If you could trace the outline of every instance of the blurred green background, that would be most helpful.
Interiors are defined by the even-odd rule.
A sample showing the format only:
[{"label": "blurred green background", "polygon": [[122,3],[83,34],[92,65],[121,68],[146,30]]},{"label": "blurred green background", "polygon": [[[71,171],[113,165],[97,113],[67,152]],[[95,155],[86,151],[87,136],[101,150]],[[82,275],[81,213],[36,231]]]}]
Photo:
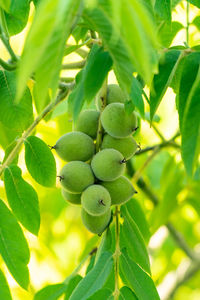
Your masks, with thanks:
[{"label": "blurred green background", "polygon": [[[19,164],[22,169],[24,179],[31,183],[38,193],[41,215],[41,225],[38,238],[26,231],[25,232],[31,251],[31,259],[29,265],[31,284],[29,292],[20,288],[11,276],[0,258],[0,266],[5,273],[11,288],[13,299],[18,300],[32,299],[33,293],[48,284],[62,282],[74,269],[80,261],[84,250],[91,245],[99,242],[100,238],[89,233],[82,224],[80,217],[80,207],[70,205],[62,198],[59,181],[56,188],[44,188],[32,180],[25,167],[23,149],[19,159]],[[153,278],[158,288],[161,298],[165,296],[170,286],[174,284],[177,274],[181,274],[189,263],[189,259],[185,254],[176,244],[165,227],[161,226],[150,239],[149,250],[151,261]],[[184,183],[177,195],[177,203],[170,217],[171,221],[185,238],[189,246],[200,252],[200,176],[197,172],[196,180],[188,181],[184,176]],[[180,154],[175,148],[164,148],[152,160],[144,170],[142,175],[157,196],[161,198],[166,189],[170,174],[171,156],[176,163],[180,162],[180,172],[184,172]],[[61,135],[72,130],[73,126],[71,116],[66,113],[61,115],[62,110],[58,107],[53,114],[53,118],[47,123],[43,120],[37,128],[37,136],[41,138],[49,145],[53,145]],[[169,88],[157,112],[161,120],[154,124],[159,131],[163,134],[166,140],[171,138],[178,131],[178,116],[175,105],[175,96]],[[200,271],[176,291],[174,300],[200,300]],[[160,138],[153,127],[146,121],[141,121],[141,126],[135,137],[142,149],[161,142]],[[23,32],[11,38],[11,44],[18,55],[22,52],[24,40],[33,18],[34,10],[33,5],[32,7],[28,25]],[[156,213],[152,215],[153,205],[139,188],[137,198],[142,206],[148,221],[154,226],[152,218],[156,219]],[[172,20],[181,22],[185,27],[186,21],[186,9],[184,1],[173,13]],[[195,27],[190,25],[190,47],[198,44],[200,40],[200,34]],[[149,151],[145,154],[137,156],[132,160],[137,171],[149,156]],[[172,45],[181,45],[185,39],[185,29],[182,29],[175,38]],[[79,60],[79,55],[71,54],[64,59],[67,63]],[[190,12],[190,21],[199,14],[199,10],[191,5]],[[1,56],[5,60],[9,58],[7,52],[0,42]],[[6,199],[2,181],[0,181],[0,198]],[[61,169],[63,163],[54,152],[57,164],[57,170]],[[115,83],[116,79],[111,71],[109,75],[109,83]],[[74,76],[77,71],[64,71],[62,75]],[[0,148],[0,160],[3,160],[4,152]],[[75,43],[71,37],[70,43]],[[28,85],[32,88],[31,80]],[[83,275],[85,269],[80,270]],[[170,184],[173,185],[173,177]]]}]

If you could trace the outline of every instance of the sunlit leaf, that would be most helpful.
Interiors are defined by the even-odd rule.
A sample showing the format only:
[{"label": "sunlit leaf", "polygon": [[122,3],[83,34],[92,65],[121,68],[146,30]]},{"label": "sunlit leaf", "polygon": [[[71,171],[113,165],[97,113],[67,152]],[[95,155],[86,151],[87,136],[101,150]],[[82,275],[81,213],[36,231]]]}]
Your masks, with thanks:
[{"label": "sunlit leaf", "polygon": [[6,192],[8,201],[11,208],[13,212],[21,223],[31,232],[37,235],[39,230],[40,222],[40,218],[38,200],[37,194],[33,187],[24,180],[21,175],[21,169],[14,165],[10,165],[12,166],[6,168],[4,174],[4,179]]},{"label": "sunlit leaf", "polygon": [[171,23],[164,23],[161,27],[158,33],[159,35],[159,39],[162,45],[162,46],[166,47],[166,48],[170,46],[173,40],[176,36],[178,32],[182,29],[183,29],[183,25],[181,23],[177,22],[173,22]]},{"label": "sunlit leaf", "polygon": [[128,300],[126,299],[131,300],[136,300],[138,299],[132,290],[126,286],[125,286],[120,289],[120,293],[119,300]]},{"label": "sunlit leaf", "polygon": [[37,137],[33,136],[29,136],[24,142],[25,146],[25,161],[29,172],[34,179],[40,184],[45,186],[50,187],[55,185],[56,177],[56,165],[54,157],[51,151],[47,145],[40,139]]},{"label": "sunlit leaf", "polygon": [[1,7],[6,11],[8,12],[10,7],[11,1],[12,0],[0,0],[0,7]]},{"label": "sunlit leaf", "polygon": [[0,269],[0,299],[5,300],[12,300],[12,298],[8,284],[6,279],[2,271]]},{"label": "sunlit leaf", "polygon": [[133,76],[131,87],[131,90],[130,97],[133,104],[138,110],[143,118],[144,116],[144,103],[142,95],[142,87],[138,80]]},{"label": "sunlit leaf", "polygon": [[23,288],[27,289],[29,282],[29,272],[27,266],[30,257],[28,245],[25,238],[22,230],[17,222],[15,218],[7,207],[1,199],[0,201],[0,217],[1,215],[0,222],[0,253],[8,268],[10,272],[15,279],[19,284]]}]

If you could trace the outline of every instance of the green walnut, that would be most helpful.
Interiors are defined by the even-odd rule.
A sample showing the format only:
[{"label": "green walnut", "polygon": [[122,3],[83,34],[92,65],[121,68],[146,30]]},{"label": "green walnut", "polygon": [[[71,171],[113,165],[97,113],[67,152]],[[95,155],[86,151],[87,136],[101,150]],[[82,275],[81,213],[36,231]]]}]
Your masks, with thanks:
[{"label": "green walnut", "polygon": [[98,127],[99,118],[100,116],[100,112],[92,109],[88,109],[81,112],[79,116],[77,121],[76,130],[80,131],[86,134],[91,137],[91,138],[96,139]]},{"label": "green walnut", "polygon": [[131,199],[135,192],[135,190],[133,187],[131,183],[126,177],[122,176],[120,177],[114,181],[110,182],[103,182],[101,183],[108,191],[111,197],[111,205],[119,205],[124,203]]},{"label": "green walnut", "polygon": [[70,132],[61,136],[54,147],[53,147],[56,151],[59,156],[65,161],[74,161],[76,160],[81,161],[87,161],[93,157],[95,149],[94,143],[91,137],[82,132],[76,131],[73,132]]},{"label": "green walnut", "polygon": [[94,176],[91,169],[90,165],[84,162],[80,161],[72,161],[65,165],[62,169],[59,175],[62,187],[71,193],[82,193],[84,189],[86,189],[90,184],[91,186],[94,182]]},{"label": "green walnut", "polygon": [[110,209],[111,203],[111,198],[109,192],[103,186],[95,184],[90,186],[86,189],[83,192],[81,198],[81,203],[84,209],[87,213],[91,215],[96,216],[104,214]]},{"label": "green walnut", "polygon": [[81,193],[79,194],[74,194],[69,192],[64,189],[61,190],[61,191],[63,198],[72,204],[79,205],[81,204]]},{"label": "green walnut", "polygon": [[[109,84],[107,87],[107,91],[106,104],[117,103],[125,103],[127,99],[127,97],[126,95],[119,86],[120,85],[114,84]],[[103,110],[101,109],[105,106],[102,99],[99,97],[97,99],[96,105],[99,110]]]},{"label": "green walnut", "polygon": [[130,136],[137,127],[137,120],[136,116],[134,112],[128,114],[125,110],[124,104],[118,103],[113,103],[106,106],[101,115],[101,119],[102,125],[106,132],[110,135],[115,138],[124,138]]},{"label": "green walnut", "polygon": [[91,162],[91,166],[93,171],[95,175],[99,180],[106,181],[111,181],[117,179],[124,172],[125,168],[125,162],[123,155],[118,151],[114,149],[104,149],[96,154],[93,158]]},{"label": "green walnut", "polygon": [[108,226],[110,222],[111,218],[111,210],[109,209],[105,214],[98,216],[93,216],[89,214],[82,208],[81,213],[81,215],[83,223],[87,229],[91,232],[99,235],[103,233],[103,232]]},{"label": "green walnut", "polygon": [[106,134],[103,139],[101,147],[102,149],[111,148],[119,151],[123,156],[126,160],[130,159],[135,153],[137,151],[138,147],[138,145],[133,137],[131,136],[121,139],[117,139],[107,134]]}]

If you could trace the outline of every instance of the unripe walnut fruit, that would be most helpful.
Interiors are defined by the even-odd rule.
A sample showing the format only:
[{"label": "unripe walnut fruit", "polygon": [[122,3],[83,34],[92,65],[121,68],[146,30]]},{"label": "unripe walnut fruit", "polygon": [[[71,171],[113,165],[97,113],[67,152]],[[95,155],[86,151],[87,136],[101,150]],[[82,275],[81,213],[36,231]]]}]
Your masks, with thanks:
[{"label": "unripe walnut fruit", "polygon": [[135,192],[135,190],[132,185],[130,181],[125,177],[124,176],[120,176],[119,178],[114,181],[110,182],[103,182],[101,183],[108,191],[111,197],[111,205],[119,205],[124,203],[131,199]]},{"label": "unripe walnut fruit", "polygon": [[[127,95],[125,93],[119,86],[120,85],[114,84],[109,84],[107,87],[107,93],[106,100],[106,104],[117,103],[125,103],[127,99]],[[97,99],[96,105],[99,110],[102,110],[102,107],[105,106],[102,99],[99,96]]]},{"label": "unripe walnut fruit", "polygon": [[70,132],[61,136],[54,147],[54,148],[59,156],[65,161],[76,161],[74,160],[82,161],[86,161],[90,159],[94,154],[95,148],[94,143],[91,137],[82,132],[76,131],[72,132]]},{"label": "unripe walnut fruit", "polygon": [[110,135],[115,138],[124,138],[130,136],[136,128],[137,126],[137,120],[136,116],[134,112],[128,114],[125,110],[124,104],[118,103],[113,103],[106,106],[101,115],[101,119],[102,125],[105,131]]},{"label": "unripe walnut fruit", "polygon": [[69,192],[64,189],[61,190],[61,191],[63,198],[72,204],[79,205],[81,204],[81,192],[80,194],[76,194],[72,193]]},{"label": "unripe walnut fruit", "polygon": [[98,127],[99,118],[100,116],[100,112],[92,109],[88,109],[81,112],[78,118],[76,126],[76,130],[80,131],[90,136],[91,138],[96,139]]},{"label": "unripe walnut fruit", "polygon": [[111,148],[119,151],[123,156],[126,160],[130,159],[135,153],[137,150],[138,146],[136,142],[132,136],[121,139],[117,139],[107,134],[106,134],[103,139],[101,147],[102,149]]},{"label": "unripe walnut fruit", "polygon": [[102,234],[103,232],[107,227],[110,221],[111,217],[111,210],[109,209],[105,214],[98,216],[93,216],[89,214],[82,208],[81,213],[81,215],[83,223],[88,230],[93,233],[98,234]]},{"label": "unripe walnut fruit", "polygon": [[94,173],[97,178],[103,181],[111,181],[117,179],[124,172],[125,168],[124,158],[120,152],[114,149],[104,149],[96,154],[93,158],[91,162],[91,166]]},{"label": "unripe walnut fruit", "polygon": [[83,191],[81,198],[81,203],[84,209],[88,214],[96,216],[106,213],[106,211],[110,209],[111,203],[111,198],[109,192],[103,186],[94,184],[90,186],[86,189]]},{"label": "unripe walnut fruit", "polygon": [[90,165],[86,163],[79,161],[72,161],[65,165],[61,170],[59,175],[62,187],[68,191],[68,192],[75,193],[82,193],[84,189],[93,184],[94,182],[94,176],[91,169]]}]

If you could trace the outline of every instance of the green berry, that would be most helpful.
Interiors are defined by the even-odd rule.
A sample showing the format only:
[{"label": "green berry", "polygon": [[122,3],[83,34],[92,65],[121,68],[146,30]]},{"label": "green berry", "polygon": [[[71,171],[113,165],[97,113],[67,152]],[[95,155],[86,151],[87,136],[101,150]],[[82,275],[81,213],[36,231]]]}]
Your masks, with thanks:
[{"label": "green berry", "polygon": [[68,191],[68,192],[75,193],[82,193],[84,189],[86,189],[90,184],[91,186],[94,182],[94,177],[90,166],[86,163],[79,161],[72,161],[65,165],[62,169],[59,175],[62,187]]},{"label": "green berry", "polygon": [[78,205],[81,204],[81,193],[79,194],[74,194],[69,192],[64,189],[61,190],[61,191],[63,198],[72,204]]},{"label": "green berry", "polygon": [[111,204],[114,205],[119,205],[124,203],[131,199],[135,192],[135,190],[132,185],[131,183],[126,177],[122,176],[120,177],[114,181],[110,182],[103,182],[101,183],[108,191],[111,197]]},{"label": "green berry", "polygon": [[81,198],[81,203],[85,211],[89,214],[95,216],[101,215],[106,213],[107,209],[108,211],[111,205],[111,199],[109,193],[103,186],[99,185],[92,185],[83,191]]},{"label": "green berry", "polygon": [[77,160],[80,161],[88,161],[94,154],[95,148],[94,143],[91,137],[82,132],[76,131],[75,131],[63,135],[57,142],[54,148],[59,156],[65,161],[73,161]]},{"label": "green berry", "polygon": [[135,113],[133,112],[129,114],[125,111],[124,104],[118,103],[113,103],[106,106],[101,115],[101,119],[102,125],[106,132],[110,135],[115,138],[124,138],[130,136],[136,128],[137,126],[137,119]]},{"label": "green berry", "polygon": [[100,112],[95,110],[89,109],[81,112],[79,116],[77,121],[76,130],[80,131],[90,136],[91,138],[96,139],[98,127]]},{"label": "green berry", "polygon": [[[109,84],[107,88],[107,92],[106,103],[107,105],[113,103],[125,103],[127,99],[127,97],[126,95],[119,86],[120,85],[114,84]],[[100,110],[102,110],[103,105],[102,100],[100,97],[98,97],[96,103],[97,108]]]},{"label": "green berry", "polygon": [[114,149],[104,149],[96,154],[93,158],[91,162],[91,166],[94,173],[97,178],[103,181],[111,181],[117,179],[124,172],[125,168],[124,158],[122,154],[118,151]]},{"label": "green berry", "polygon": [[137,150],[138,146],[136,142],[132,136],[121,139],[117,139],[107,134],[106,134],[103,139],[101,147],[102,149],[111,148],[112,148],[119,151],[123,156],[126,160],[130,159],[135,153]]},{"label": "green berry", "polygon": [[102,234],[109,224],[111,219],[111,210],[109,209],[105,214],[98,216],[93,216],[89,214],[83,209],[81,211],[81,215],[83,223],[88,230],[93,233],[98,234]]}]

